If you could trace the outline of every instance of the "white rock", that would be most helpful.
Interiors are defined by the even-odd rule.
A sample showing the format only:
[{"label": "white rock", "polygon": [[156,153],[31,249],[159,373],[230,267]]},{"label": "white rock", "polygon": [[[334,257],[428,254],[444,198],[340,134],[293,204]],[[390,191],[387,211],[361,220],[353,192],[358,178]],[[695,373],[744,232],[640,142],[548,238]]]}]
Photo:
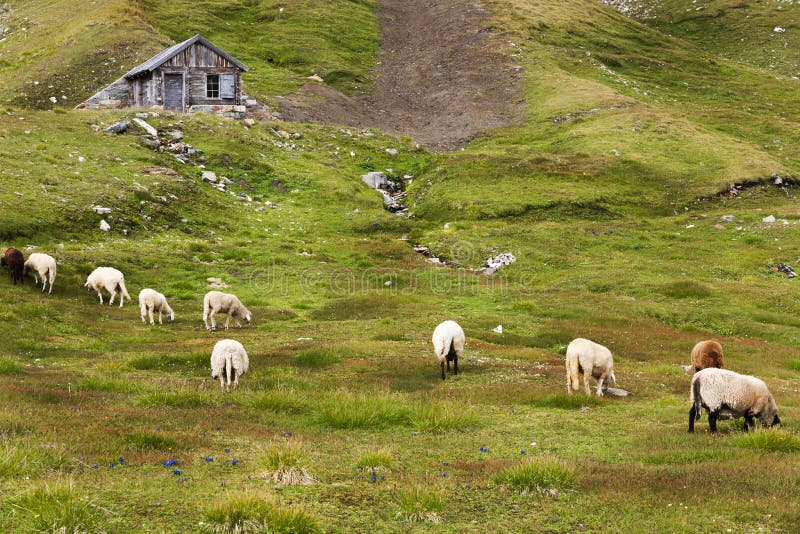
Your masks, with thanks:
[{"label": "white rock", "polygon": [[391,156],[396,156],[398,155],[398,151],[396,149],[392,148],[388,148],[384,151]]},{"label": "white rock", "polygon": [[385,287],[390,287],[392,286],[392,282],[391,280],[387,280],[384,284]]},{"label": "white rock", "polygon": [[773,32],[778,33],[783,33],[787,30],[783,27],[777,26],[775,28],[774,26]]},{"label": "white rock", "polygon": [[492,329],[492,331],[496,333],[501,334],[503,333],[503,329],[502,325],[498,325],[498,326]]},{"label": "white rock", "polygon": [[111,208],[101,206],[97,205],[93,205],[91,210],[95,213],[100,214],[108,214],[112,212]]},{"label": "white rock", "polygon": [[86,162],[86,158],[82,156],[79,156],[78,158],[78,162],[80,163],[84,163]]},{"label": "white rock", "polygon": [[48,100],[52,101],[50,102],[55,104],[58,101],[56,97],[52,96],[48,98],[50,99]]},{"label": "white rock", "polygon": [[203,171],[202,174],[202,179],[203,181],[207,181],[212,183],[216,183],[217,182],[217,178],[215,172],[211,171]]},{"label": "white rock", "polygon": [[101,231],[107,232],[108,231],[112,228],[111,227],[103,218],[100,223],[100,227]]},{"label": "white rock", "polygon": [[773,215],[769,215],[769,216],[763,218],[762,221],[766,223],[773,223],[777,220],[776,219]]},{"label": "white rock", "polygon": [[310,76],[309,75],[308,79],[320,82],[322,82],[324,81],[319,75],[315,74]]},{"label": "white rock", "polygon": [[139,117],[134,117],[133,122],[135,123],[146,131],[150,135],[157,138],[158,132],[154,127],[150,125]]}]

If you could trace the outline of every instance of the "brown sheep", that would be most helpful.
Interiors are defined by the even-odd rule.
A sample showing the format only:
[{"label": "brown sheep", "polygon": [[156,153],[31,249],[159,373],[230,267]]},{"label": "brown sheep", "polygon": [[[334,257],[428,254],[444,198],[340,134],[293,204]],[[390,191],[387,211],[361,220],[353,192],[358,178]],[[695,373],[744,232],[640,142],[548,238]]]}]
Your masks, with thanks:
[{"label": "brown sheep", "polygon": [[711,340],[706,340],[700,342],[695,345],[691,352],[691,369],[696,372],[708,368],[723,368],[723,350],[721,346],[718,342]]},{"label": "brown sheep", "polygon": [[11,277],[13,284],[16,284],[18,280],[21,284],[23,281],[23,272],[25,261],[23,254],[18,249],[11,247],[6,250],[0,261],[0,265],[9,267]]}]

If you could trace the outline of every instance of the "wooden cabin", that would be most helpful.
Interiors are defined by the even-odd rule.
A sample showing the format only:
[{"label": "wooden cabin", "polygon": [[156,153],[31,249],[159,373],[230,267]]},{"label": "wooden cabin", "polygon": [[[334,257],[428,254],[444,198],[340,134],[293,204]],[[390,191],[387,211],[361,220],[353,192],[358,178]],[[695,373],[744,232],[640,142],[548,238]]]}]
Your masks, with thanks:
[{"label": "wooden cabin", "polygon": [[241,73],[248,70],[247,66],[214,45],[200,35],[196,35],[165,50],[128,72],[121,78],[91,97],[78,107],[85,108],[154,108],[184,112],[205,111],[223,111],[242,105],[242,86]]}]

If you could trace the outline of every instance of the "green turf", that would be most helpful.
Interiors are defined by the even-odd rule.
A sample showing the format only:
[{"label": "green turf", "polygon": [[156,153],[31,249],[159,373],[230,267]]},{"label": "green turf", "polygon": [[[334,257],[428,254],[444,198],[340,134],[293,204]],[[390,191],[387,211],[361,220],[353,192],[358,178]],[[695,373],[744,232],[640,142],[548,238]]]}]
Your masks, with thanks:
[{"label": "green turf", "polygon": [[[770,175],[798,176],[797,91],[793,81],[691,44],[630,20],[597,2],[495,1],[494,29],[507,31],[524,72],[529,116],[523,125],[484,134],[460,151],[436,155],[417,149],[412,141],[359,131],[297,124],[244,124],[225,119],[164,113],[148,120],[161,130],[182,129],[187,142],[204,151],[205,167],[233,180],[230,196],[200,181],[201,170],[140,145],[138,131],[107,135],[102,128],[133,113],[38,111],[13,106],[0,115],[0,237],[3,245],[52,253],[60,269],[52,296],[0,277],[0,506],[1,531],[222,532],[254,527],[282,531],[406,531],[625,532],[792,531],[798,523],[800,308],[794,296],[796,281],[766,267],[783,261],[797,267],[800,211],[795,187],[774,187]],[[255,31],[238,46],[226,23],[238,31],[279,4],[202,2],[193,21],[175,17],[169,3],[147,2],[149,44],[161,33],[177,40],[200,30],[255,68],[249,81],[266,93],[298,83],[308,68],[328,67],[366,75],[377,41],[372,2],[306,3],[307,12],[341,14],[313,35],[286,3],[286,17],[263,21],[265,29],[287,24],[272,43],[312,43],[321,50],[313,62],[267,66],[247,56],[259,47]],[[689,378],[681,369],[696,341],[715,338],[724,346],[726,367],[763,378],[776,397],[783,428],[744,435],[741,421],[723,422],[713,437],[703,416],[694,435],[687,435]],[[613,350],[617,381],[630,397],[565,395],[565,345],[576,336],[594,339]],[[209,277],[221,277],[253,312],[253,324],[226,332],[205,332],[200,315]],[[223,394],[208,365],[211,349],[222,336],[239,339],[249,351],[250,369],[235,392]],[[359,173],[388,169],[415,177],[410,189],[411,218],[387,213],[378,194],[361,185]],[[468,336],[458,375],[442,380],[429,342],[433,327],[443,319],[457,319]],[[121,268],[134,301],[123,308],[104,306],[82,287],[87,273],[100,264]],[[144,286],[165,292],[176,314],[175,323],[143,325],[134,299]],[[519,260],[490,277],[468,271],[498,252],[513,252]],[[42,2],[13,3],[15,17],[29,16],[47,34]],[[438,268],[411,250],[408,242],[424,244],[458,265]],[[55,74],[63,51],[46,39],[38,60]],[[0,63],[0,84],[17,88],[19,67]],[[119,4],[98,3],[97,12],[123,25]],[[141,173],[149,165],[172,168],[177,175]],[[287,145],[271,128],[300,134]],[[726,193],[731,183],[749,183],[734,197]],[[112,208],[105,217],[91,212],[93,204]],[[3,62],[16,40],[0,43]],[[107,234],[98,228],[102,217],[112,226]]]}]

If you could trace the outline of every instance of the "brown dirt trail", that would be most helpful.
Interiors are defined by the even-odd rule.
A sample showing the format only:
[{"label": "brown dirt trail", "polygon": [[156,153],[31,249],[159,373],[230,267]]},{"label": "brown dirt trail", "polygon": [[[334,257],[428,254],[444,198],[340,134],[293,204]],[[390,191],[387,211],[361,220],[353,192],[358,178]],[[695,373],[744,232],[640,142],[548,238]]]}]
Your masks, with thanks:
[{"label": "brown dirt trail", "polygon": [[514,51],[509,41],[491,32],[489,14],[477,0],[379,0],[382,44],[378,64],[372,71],[373,94],[349,97],[325,85],[306,84],[298,92],[281,98],[280,107],[286,119],[292,121],[375,128],[391,134],[409,136],[426,148],[436,151],[452,150],[462,146],[482,130],[520,122],[525,114],[519,71],[509,55]]}]

